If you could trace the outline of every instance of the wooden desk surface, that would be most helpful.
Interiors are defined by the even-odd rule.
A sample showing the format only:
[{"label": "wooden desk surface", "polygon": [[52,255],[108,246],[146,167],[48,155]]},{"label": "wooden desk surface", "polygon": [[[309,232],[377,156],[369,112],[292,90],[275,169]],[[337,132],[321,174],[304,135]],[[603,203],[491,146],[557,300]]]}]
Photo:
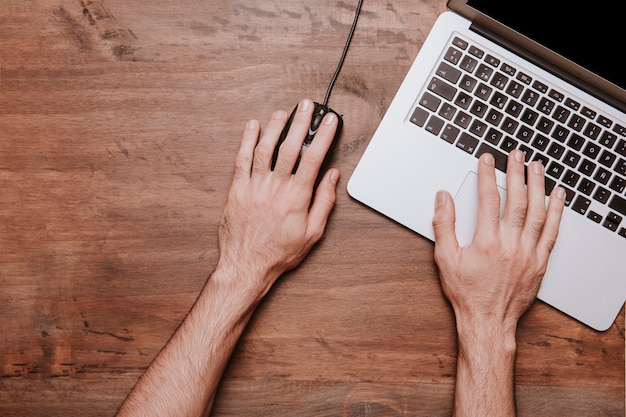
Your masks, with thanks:
[{"label": "wooden desk surface", "polygon": [[[301,96],[322,100],[351,23],[356,1],[290,0],[259,1],[2,0],[0,12],[0,416],[112,416],[138,378],[184,318],[218,258],[216,230],[232,174],[233,161],[245,122],[254,117],[265,123],[274,109],[291,110]],[[455,375],[456,350],[453,316],[442,294],[432,259],[433,244],[349,199],[345,184],[437,15],[445,9],[445,0],[388,2],[367,1],[347,60],[330,102],[344,116],[345,124],[335,163],[342,171],[338,202],[322,242],[300,268],[281,279],[257,311],[227,368],[213,416],[450,416]],[[519,416],[624,416],[624,310],[610,331],[598,334],[537,301],[520,324],[516,375]]]}]

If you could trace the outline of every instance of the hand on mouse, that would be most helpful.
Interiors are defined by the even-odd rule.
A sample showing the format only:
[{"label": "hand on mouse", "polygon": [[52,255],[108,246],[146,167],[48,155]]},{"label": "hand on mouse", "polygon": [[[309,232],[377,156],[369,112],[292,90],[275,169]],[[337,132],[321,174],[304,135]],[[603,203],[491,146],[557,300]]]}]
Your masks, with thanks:
[{"label": "hand on mouse", "polygon": [[220,248],[220,264],[226,263],[257,272],[248,276],[263,277],[264,281],[255,284],[263,286],[265,292],[280,274],[298,265],[322,235],[328,218],[336,199],[336,187],[339,177],[339,171],[331,168],[323,177],[311,204],[311,197],[318,172],[337,127],[337,118],[331,113],[325,117],[313,143],[302,156],[296,172],[292,176],[292,171],[301,150],[302,142],[308,131],[313,110],[313,101],[306,99],[300,102],[286,138],[279,151],[275,168],[271,170],[271,159],[280,134],[287,120],[287,112],[275,111],[262,136],[258,122],[250,121],[246,127],[240,149],[236,159],[235,174],[224,212],[219,232]]},{"label": "hand on mouse", "polygon": [[276,111],[262,135],[258,121],[252,120],[247,124],[236,160],[234,176],[219,230],[220,257],[217,265],[190,311],[175,333],[138,382],[118,412],[118,417],[208,415],[212,407],[221,376],[238,341],[257,305],[280,275],[300,263],[323,234],[328,217],[334,205],[339,172],[335,169],[329,170],[323,177],[311,202],[315,180],[338,123],[334,115],[325,117],[314,142],[303,156],[296,173],[291,173],[311,120],[313,102],[304,99],[300,104],[284,146],[280,150],[275,170],[271,171],[271,161],[278,138],[287,120],[285,111]]}]

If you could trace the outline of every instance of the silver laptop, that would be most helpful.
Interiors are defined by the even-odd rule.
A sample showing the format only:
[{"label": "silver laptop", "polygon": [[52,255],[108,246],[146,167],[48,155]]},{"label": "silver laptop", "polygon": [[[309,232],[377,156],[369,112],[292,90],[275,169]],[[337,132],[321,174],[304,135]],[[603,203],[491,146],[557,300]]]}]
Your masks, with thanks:
[{"label": "silver laptop", "polygon": [[563,3],[568,13],[547,13],[538,0],[509,2],[498,0],[449,0],[448,10],[439,17],[348,182],[348,192],[355,199],[431,240],[434,236],[431,223],[436,192],[443,188],[454,194],[457,211],[457,235],[461,244],[471,243],[477,212],[477,157],[489,151],[496,159],[498,185],[505,199],[506,156],[517,147],[525,152],[527,162],[540,159],[546,167],[546,194],[559,184],[567,190],[567,201],[559,236],[538,294],[539,299],[596,330],[605,331],[614,322],[626,299],[626,74],[620,61],[626,36],[618,34],[620,15],[605,4],[577,1]]}]

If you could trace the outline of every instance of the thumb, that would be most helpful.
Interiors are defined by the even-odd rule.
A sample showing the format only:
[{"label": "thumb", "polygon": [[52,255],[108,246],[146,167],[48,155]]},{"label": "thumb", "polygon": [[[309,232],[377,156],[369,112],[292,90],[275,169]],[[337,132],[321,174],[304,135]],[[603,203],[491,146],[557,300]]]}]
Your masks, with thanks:
[{"label": "thumb", "polygon": [[436,196],[434,216],[432,222],[435,238],[435,249],[440,248],[447,252],[449,250],[455,251],[458,247],[458,243],[455,231],[455,208],[452,196],[447,191],[439,191]]}]

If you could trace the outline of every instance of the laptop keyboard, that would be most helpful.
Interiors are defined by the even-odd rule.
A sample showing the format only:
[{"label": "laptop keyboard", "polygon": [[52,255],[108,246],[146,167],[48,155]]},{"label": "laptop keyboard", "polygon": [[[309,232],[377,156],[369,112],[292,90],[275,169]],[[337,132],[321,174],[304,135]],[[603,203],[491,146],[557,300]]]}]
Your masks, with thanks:
[{"label": "laptop keyboard", "polygon": [[626,237],[626,127],[597,111],[578,99],[571,97],[521,68],[509,64],[487,49],[455,36],[434,68],[430,81],[424,88],[410,118],[411,122],[421,127],[461,151],[477,157],[487,152],[495,156],[496,168],[505,173],[508,155],[513,149],[521,149],[525,154],[526,163],[539,160],[546,168],[546,196],[558,185],[566,190],[566,206],[612,233]]}]

